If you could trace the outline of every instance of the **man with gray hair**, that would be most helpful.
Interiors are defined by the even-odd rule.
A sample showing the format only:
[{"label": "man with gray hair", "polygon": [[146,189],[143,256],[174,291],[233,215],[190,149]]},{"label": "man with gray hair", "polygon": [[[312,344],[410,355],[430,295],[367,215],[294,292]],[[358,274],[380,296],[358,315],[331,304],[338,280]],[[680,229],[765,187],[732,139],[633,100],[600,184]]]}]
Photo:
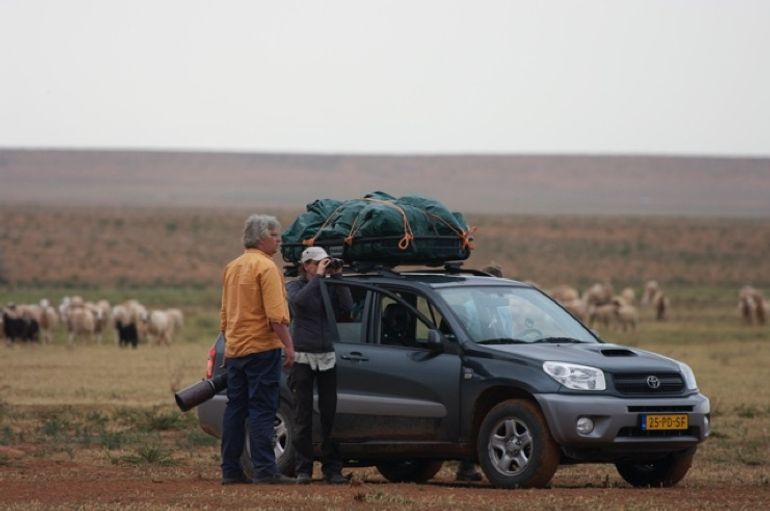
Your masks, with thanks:
[{"label": "man with gray hair", "polygon": [[252,215],[245,222],[242,239],[245,250],[243,254],[229,263],[224,270],[220,326],[225,338],[225,363],[227,370],[227,403],[223,419],[222,453],[222,484],[247,483],[240,461],[245,441],[245,424],[247,417],[251,459],[254,471],[253,483],[262,484],[294,483],[294,479],[284,476],[278,471],[273,446],[273,425],[278,406],[282,348],[285,356],[284,367],[292,367],[294,359],[293,341],[289,331],[289,312],[282,275],[272,258],[281,245],[280,225],[275,217],[264,215]]}]

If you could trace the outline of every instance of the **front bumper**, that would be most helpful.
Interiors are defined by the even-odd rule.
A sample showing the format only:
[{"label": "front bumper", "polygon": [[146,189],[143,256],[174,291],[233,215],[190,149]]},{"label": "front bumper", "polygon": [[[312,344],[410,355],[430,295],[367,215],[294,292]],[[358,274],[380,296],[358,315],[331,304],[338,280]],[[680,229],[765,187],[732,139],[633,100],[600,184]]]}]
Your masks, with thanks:
[{"label": "front bumper", "polygon": [[[640,453],[667,452],[690,448],[705,440],[709,436],[710,418],[710,404],[708,398],[699,393],[679,398],[625,398],[610,396],[563,394],[539,394],[535,396],[544,414],[553,438],[570,457],[587,459],[614,458],[625,454]],[[652,432],[642,431],[640,427],[640,416],[646,413],[687,413],[689,428],[685,430]],[[579,433],[576,427],[579,417],[588,417],[595,423],[594,429],[588,434]]]}]

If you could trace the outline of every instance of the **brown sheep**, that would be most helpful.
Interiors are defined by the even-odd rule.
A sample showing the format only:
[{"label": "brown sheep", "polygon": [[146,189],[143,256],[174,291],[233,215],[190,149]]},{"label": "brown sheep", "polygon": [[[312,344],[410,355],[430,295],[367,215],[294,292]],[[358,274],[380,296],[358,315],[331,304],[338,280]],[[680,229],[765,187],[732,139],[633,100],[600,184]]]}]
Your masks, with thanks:
[{"label": "brown sheep", "polygon": [[761,292],[751,286],[746,285],[738,292],[739,300],[739,309],[742,317],[747,324],[751,324],[756,321],[756,323],[761,325],[765,324],[768,310],[763,296]]},{"label": "brown sheep", "polygon": [[54,339],[54,330],[58,324],[59,316],[54,308],[46,298],[40,301],[41,313],[39,322],[42,341],[46,343],[51,343]]},{"label": "brown sheep", "polygon": [[68,332],[68,341],[70,346],[73,346],[75,341],[84,338],[88,341],[92,341],[95,328],[95,319],[92,311],[83,304],[77,305],[71,303],[67,313],[67,319],[66,323]]},{"label": "brown sheep", "polygon": [[661,290],[658,290],[652,299],[651,303],[654,307],[656,320],[661,321],[665,320],[667,318],[667,314],[670,304],[669,300]]},{"label": "brown sheep", "polygon": [[574,288],[570,286],[566,285],[560,285],[555,288],[549,292],[549,295],[559,302],[563,304],[576,300],[580,298],[578,291]]},{"label": "brown sheep", "polygon": [[589,326],[594,327],[598,323],[602,326],[608,329],[610,328],[616,319],[616,305],[612,303],[608,303],[600,305],[592,305],[588,306]]},{"label": "brown sheep", "polygon": [[617,297],[612,301],[616,308],[616,319],[622,331],[624,332],[628,330],[635,332],[639,317],[636,307],[626,301],[621,297]]},{"label": "brown sheep", "polygon": [[614,293],[611,284],[607,282],[603,283],[594,283],[583,295],[583,299],[588,306],[598,306],[608,304],[611,302]]}]

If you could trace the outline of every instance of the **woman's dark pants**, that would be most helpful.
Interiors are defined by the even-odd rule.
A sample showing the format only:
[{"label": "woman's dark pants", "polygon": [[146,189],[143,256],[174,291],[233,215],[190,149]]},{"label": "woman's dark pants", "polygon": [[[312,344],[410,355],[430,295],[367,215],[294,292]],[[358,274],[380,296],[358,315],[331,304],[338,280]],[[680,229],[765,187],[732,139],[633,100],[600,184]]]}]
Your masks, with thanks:
[{"label": "woman's dark pants", "polygon": [[342,463],[337,444],[332,438],[332,434],[336,409],[337,396],[336,381],[336,368],[323,371],[315,371],[307,364],[295,363],[292,369],[291,385],[295,403],[295,413],[294,428],[295,438],[294,443],[296,458],[296,472],[312,475],[313,459],[313,440],[312,430],[313,408],[313,387],[316,382],[318,389],[318,401],[320,416],[322,442],[321,446],[322,462],[322,471],[325,477],[340,473],[342,467]]}]

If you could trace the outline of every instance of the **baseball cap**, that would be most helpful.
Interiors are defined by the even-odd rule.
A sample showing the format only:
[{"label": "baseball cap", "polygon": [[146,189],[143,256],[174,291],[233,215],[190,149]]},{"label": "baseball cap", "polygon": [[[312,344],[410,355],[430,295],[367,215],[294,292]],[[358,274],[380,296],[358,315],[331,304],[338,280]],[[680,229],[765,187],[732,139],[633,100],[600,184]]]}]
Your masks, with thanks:
[{"label": "baseball cap", "polygon": [[321,247],[312,246],[304,250],[301,255],[300,262],[304,264],[309,261],[320,261],[324,259],[329,257],[326,251]]}]

